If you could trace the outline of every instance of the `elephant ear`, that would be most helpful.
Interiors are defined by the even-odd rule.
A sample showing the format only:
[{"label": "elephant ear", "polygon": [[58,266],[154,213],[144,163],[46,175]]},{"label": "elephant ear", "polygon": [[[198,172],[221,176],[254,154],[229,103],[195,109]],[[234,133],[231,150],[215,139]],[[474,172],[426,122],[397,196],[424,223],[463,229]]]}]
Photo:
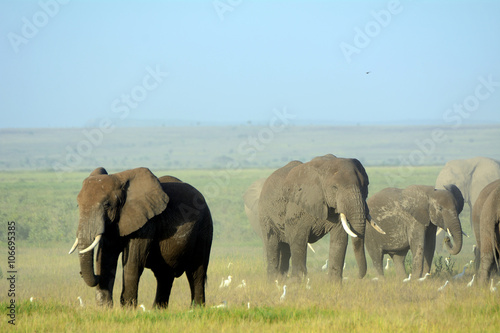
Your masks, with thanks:
[{"label": "elephant ear", "polygon": [[124,202],[120,211],[118,225],[120,236],[126,236],[136,231],[145,225],[151,218],[162,213],[166,208],[169,201],[169,198],[163,190],[159,180],[153,175],[149,169],[145,168],[137,168],[112,175],[120,180],[124,194]]},{"label": "elephant ear", "polygon": [[464,198],[459,188],[452,184],[448,184],[450,185],[444,185],[444,187],[447,191],[451,192],[454,198],[455,198],[455,202],[457,211],[457,215],[461,213],[464,205]]},{"label": "elephant ear", "polygon": [[316,168],[307,163],[298,166],[292,169],[287,176],[284,183],[284,195],[290,202],[299,206],[309,214],[323,220],[327,219],[328,215],[328,206],[325,199],[323,188],[320,176]]}]

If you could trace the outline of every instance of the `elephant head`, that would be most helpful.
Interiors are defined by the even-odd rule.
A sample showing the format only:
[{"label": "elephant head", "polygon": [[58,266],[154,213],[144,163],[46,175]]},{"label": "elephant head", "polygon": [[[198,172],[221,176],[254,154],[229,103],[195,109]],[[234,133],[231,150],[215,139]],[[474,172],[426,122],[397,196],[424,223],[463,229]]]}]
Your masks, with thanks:
[{"label": "elephant head", "polygon": [[[359,268],[359,274],[362,278],[366,273],[366,260],[364,248],[364,238],[366,222],[369,215],[366,200],[368,193],[368,176],[362,164],[355,159],[336,158],[333,154],[315,158],[309,162],[297,166],[290,171],[285,184],[285,191],[289,192],[290,201],[300,206],[309,214],[323,220],[328,220],[334,223],[342,223],[346,232],[352,236],[355,255]],[[349,220],[351,228],[347,225]]]},{"label": "elephant head", "polygon": [[459,217],[464,205],[464,199],[458,187],[454,185],[444,185],[445,190],[435,189],[429,193],[429,221],[435,225],[447,231],[453,239],[454,244],[452,245],[447,240],[446,245],[451,255],[455,255],[459,253],[462,247],[462,232],[461,223]]},{"label": "elephant head", "polygon": [[98,283],[98,277],[94,272],[94,249],[101,241],[103,235],[108,239],[117,240],[121,237],[129,235],[144,226],[150,219],[164,211],[168,205],[169,198],[162,188],[157,178],[146,168],[139,168],[108,175],[104,168],[97,168],[83,182],[82,188],[78,195],[77,200],[79,208],[79,223],[77,233],[77,238],[70,253],[78,247],[82,277],[88,286],[95,287]]}]

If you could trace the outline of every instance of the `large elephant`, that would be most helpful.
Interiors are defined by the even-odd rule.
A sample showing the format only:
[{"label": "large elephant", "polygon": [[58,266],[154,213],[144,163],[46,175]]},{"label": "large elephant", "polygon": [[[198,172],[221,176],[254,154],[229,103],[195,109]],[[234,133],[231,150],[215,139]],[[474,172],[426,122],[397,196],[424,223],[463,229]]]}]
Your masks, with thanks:
[{"label": "large elephant", "polygon": [[[330,154],[321,157],[317,157],[306,163],[294,160],[271,174],[264,183],[259,201],[259,218],[266,252],[268,277],[272,280],[280,273],[285,274],[289,270],[290,257],[292,262],[292,277],[301,279],[307,272],[306,263],[307,243],[314,243],[325,235],[330,232],[329,272],[331,279],[342,281],[342,273],[349,233],[353,238],[354,251],[359,268],[359,277],[362,278],[366,273],[366,260],[364,248],[364,237],[368,211],[366,204],[369,180],[365,170],[361,163],[355,159],[338,158]],[[351,223],[352,231],[349,227],[347,220]]]},{"label": "large elephant", "polygon": [[490,277],[491,273],[500,269],[499,260],[500,262],[500,178],[488,185],[482,190],[473,207],[473,226],[477,244],[479,250],[480,264],[479,262],[478,280],[481,284],[487,282]]},{"label": "large elephant", "polygon": [[[201,193],[191,186],[174,177],[167,176],[157,179],[148,168],[139,168],[108,175],[104,168],[97,168],[85,179],[77,199],[79,207],[79,222],[76,241],[70,253],[79,248],[81,274],[86,284],[91,287],[96,287],[96,300],[99,305],[113,305],[112,296],[118,257],[122,252],[123,268],[123,287],[120,299],[121,304],[136,306],[139,280],[145,266],[153,271],[157,281],[156,295],[153,306],[158,307],[167,307],[173,280],[185,272],[190,286],[192,304],[201,305],[205,304],[205,288],[213,231],[213,225],[210,211]],[[99,245],[95,261],[96,271],[94,273],[94,248]]]},{"label": "large elephant", "polygon": [[419,185],[413,185],[404,189],[386,188],[370,197],[367,202],[372,218],[386,233],[385,235],[376,232],[371,226],[367,227],[365,239],[366,247],[378,274],[383,277],[383,254],[389,254],[394,261],[396,272],[399,277],[406,275],[404,261],[407,253],[410,248],[413,256],[412,277],[419,277],[423,274],[430,272],[434,251],[437,226],[450,232],[454,243],[453,247],[447,242],[449,252],[454,255],[460,252],[462,245],[462,230],[459,215],[463,208],[464,201],[459,189],[453,185],[448,185],[442,190],[435,189],[431,186]]}]

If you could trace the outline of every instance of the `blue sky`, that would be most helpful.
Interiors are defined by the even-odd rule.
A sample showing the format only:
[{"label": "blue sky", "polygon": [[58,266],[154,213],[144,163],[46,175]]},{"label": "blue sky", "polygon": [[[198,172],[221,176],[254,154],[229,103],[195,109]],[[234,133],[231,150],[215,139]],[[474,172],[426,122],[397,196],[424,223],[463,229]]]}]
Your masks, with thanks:
[{"label": "blue sky", "polygon": [[286,109],[298,124],[411,124],[430,123],[444,125],[487,123],[500,123],[500,1],[257,1],[241,0],[199,1],[78,1],[48,0],[34,1],[0,0],[0,127],[78,127],[98,124],[100,118],[127,124],[191,125],[200,124],[266,124],[273,116],[273,109]]}]

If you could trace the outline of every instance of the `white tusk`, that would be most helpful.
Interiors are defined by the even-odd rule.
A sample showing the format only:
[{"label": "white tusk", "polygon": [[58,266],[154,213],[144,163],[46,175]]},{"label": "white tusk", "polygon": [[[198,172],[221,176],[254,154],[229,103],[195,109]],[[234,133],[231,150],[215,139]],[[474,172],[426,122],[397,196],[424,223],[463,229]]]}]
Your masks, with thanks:
[{"label": "white tusk", "polygon": [[447,233],[450,238],[453,238],[450,232],[449,228],[447,228]]},{"label": "white tusk", "polygon": [[312,250],[313,253],[316,253],[314,249],[310,243],[307,243],[308,247]]},{"label": "white tusk", "polygon": [[346,217],[343,213],[340,214],[342,225],[347,234],[351,236],[352,237],[357,237],[357,235],[349,229],[348,223]]},{"label": "white tusk", "polygon": [[386,234],[378,224],[372,219],[370,219],[370,223],[375,230],[381,234]]},{"label": "white tusk", "polygon": [[442,228],[438,228],[437,233],[436,231],[436,236],[440,234],[443,230]]},{"label": "white tusk", "polygon": [[68,254],[72,254],[75,250],[77,247],[78,243],[78,239],[77,237],[73,245]]},{"label": "white tusk", "polygon": [[94,249],[99,242],[102,236],[102,234],[98,234],[100,235],[96,236],[93,242],[90,246],[83,250],[78,253],[82,254],[88,252]]}]

